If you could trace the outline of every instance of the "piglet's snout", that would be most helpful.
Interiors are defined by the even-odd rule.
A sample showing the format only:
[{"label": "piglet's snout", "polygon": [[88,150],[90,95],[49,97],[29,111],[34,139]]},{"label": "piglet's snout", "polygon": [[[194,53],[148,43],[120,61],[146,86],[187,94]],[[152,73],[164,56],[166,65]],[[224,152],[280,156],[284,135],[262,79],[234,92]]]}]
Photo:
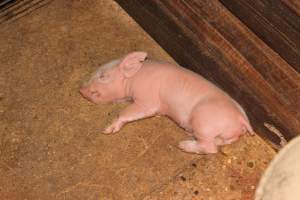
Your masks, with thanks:
[{"label": "piglet's snout", "polygon": [[87,87],[81,87],[80,90],[81,95],[86,98],[89,99],[90,99],[90,98],[92,95],[92,91]]},{"label": "piglet's snout", "polygon": [[81,87],[79,91],[82,96],[84,97],[88,96],[88,91],[87,87]]},{"label": "piglet's snout", "polygon": [[83,86],[80,88],[80,92],[83,97],[89,100],[93,101],[94,98],[100,98],[101,96],[101,95],[97,90],[93,90],[89,87]]}]

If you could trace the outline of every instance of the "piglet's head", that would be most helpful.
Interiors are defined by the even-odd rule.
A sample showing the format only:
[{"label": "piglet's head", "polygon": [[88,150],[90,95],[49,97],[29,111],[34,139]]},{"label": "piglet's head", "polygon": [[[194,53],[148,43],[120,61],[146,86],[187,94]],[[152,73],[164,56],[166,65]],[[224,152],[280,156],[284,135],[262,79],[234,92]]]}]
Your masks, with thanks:
[{"label": "piglet's head", "polygon": [[123,99],[128,97],[126,93],[126,85],[129,79],[133,77],[139,71],[142,66],[142,62],[146,59],[148,53],[142,52],[132,52],[121,59],[112,61],[100,67],[94,74],[89,81],[80,88],[80,92],[82,96],[94,103],[106,103],[115,101]]}]

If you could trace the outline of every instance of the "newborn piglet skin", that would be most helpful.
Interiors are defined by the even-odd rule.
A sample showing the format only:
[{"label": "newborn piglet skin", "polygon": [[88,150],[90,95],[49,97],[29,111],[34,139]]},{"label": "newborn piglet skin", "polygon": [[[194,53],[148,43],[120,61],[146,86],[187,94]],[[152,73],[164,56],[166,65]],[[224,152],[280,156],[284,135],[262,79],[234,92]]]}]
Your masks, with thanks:
[{"label": "newborn piglet skin", "polygon": [[89,81],[84,84],[80,89],[80,93],[87,99],[95,103],[104,103],[124,101],[130,100],[132,103],[120,113],[118,118],[114,119],[111,125],[104,130],[106,134],[118,132],[125,123],[156,115],[163,115],[167,116],[173,120],[180,126],[186,130],[188,134],[193,136],[194,139],[184,140],[179,143],[179,148],[186,152],[202,154],[217,153],[218,146],[232,143],[238,139],[241,135],[247,132],[252,135],[254,134],[253,130],[245,113],[241,106],[226,93],[201,76],[191,71],[179,66],[172,64],[146,60],[147,53],[143,52],[132,52],[120,59],[112,61],[100,67],[93,75]]}]

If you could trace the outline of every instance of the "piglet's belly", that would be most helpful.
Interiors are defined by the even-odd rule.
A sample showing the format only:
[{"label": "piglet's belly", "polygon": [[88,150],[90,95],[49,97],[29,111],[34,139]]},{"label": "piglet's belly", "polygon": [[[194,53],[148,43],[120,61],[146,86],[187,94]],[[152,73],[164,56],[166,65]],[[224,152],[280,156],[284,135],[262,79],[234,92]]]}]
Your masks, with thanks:
[{"label": "piglet's belly", "polygon": [[165,109],[161,111],[161,114],[166,116],[173,120],[175,122],[181,127],[183,128],[187,131],[192,131],[192,128],[190,124],[190,112],[186,110],[182,109],[173,109],[169,107],[167,108],[169,109]]}]

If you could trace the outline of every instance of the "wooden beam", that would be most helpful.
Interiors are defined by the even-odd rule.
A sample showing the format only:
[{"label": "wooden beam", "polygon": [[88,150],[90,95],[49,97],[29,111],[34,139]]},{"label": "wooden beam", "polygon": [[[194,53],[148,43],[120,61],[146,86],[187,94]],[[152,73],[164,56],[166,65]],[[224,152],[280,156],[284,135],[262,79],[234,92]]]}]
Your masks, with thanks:
[{"label": "wooden beam", "polygon": [[294,13],[297,4],[292,0],[287,1],[275,0],[220,0],[222,3],[224,5],[257,35],[267,44],[272,48],[294,68],[300,74],[300,17],[295,11]]},{"label": "wooden beam", "polygon": [[283,2],[292,10],[299,16],[300,16],[300,1],[298,0],[280,0]]},{"label": "wooden beam", "polygon": [[268,139],[274,144],[280,145],[280,138],[275,130],[280,131],[287,140],[288,140],[300,133],[300,110],[295,109],[300,107],[300,76],[294,69],[230,13],[221,3],[216,0],[188,1],[169,1],[155,0],[151,1],[143,0],[116,0],[180,65],[190,69],[202,75],[216,84],[227,92],[237,100],[246,110],[255,129],[259,134]]}]

